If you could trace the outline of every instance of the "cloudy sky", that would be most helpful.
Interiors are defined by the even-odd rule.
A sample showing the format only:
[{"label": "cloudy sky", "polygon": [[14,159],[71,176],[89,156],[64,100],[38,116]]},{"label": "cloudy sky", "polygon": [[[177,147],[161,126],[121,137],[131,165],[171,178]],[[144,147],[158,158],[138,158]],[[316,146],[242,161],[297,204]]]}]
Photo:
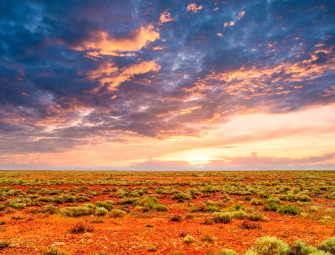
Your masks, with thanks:
[{"label": "cloudy sky", "polygon": [[290,0],[198,1],[141,0],[103,1],[22,1],[0,0],[0,169],[130,169],[134,170],[223,169],[335,169],[335,1]]}]

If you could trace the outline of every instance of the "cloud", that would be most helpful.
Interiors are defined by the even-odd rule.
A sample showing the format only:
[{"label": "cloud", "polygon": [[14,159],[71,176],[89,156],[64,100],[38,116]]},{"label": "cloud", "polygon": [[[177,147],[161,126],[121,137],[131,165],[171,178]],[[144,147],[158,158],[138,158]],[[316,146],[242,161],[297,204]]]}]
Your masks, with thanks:
[{"label": "cloud", "polygon": [[147,25],[147,26],[132,30],[128,34],[117,36],[112,36],[106,31],[99,30],[93,31],[89,34],[89,38],[83,40],[78,44],[70,47],[75,50],[80,51],[92,50],[97,52],[101,55],[119,55],[125,52],[138,51],[150,43],[155,41],[160,38],[159,30],[152,25]]},{"label": "cloud", "polygon": [[237,20],[238,20],[242,19],[245,14],[245,13],[244,9],[242,12],[241,10],[238,14]]},{"label": "cloud", "polygon": [[196,3],[190,3],[187,7],[186,11],[189,12],[191,12],[196,13],[202,9],[203,9],[203,6],[202,5],[198,5],[198,7]]},{"label": "cloud", "polygon": [[[65,2],[46,1],[20,3],[16,1],[6,2],[6,8],[0,8],[0,53],[2,57],[0,62],[0,135],[3,142],[0,151],[10,162],[10,155],[29,164],[29,160],[41,164],[53,158],[53,165],[60,161],[70,166],[75,154],[78,162],[83,158],[92,165],[104,162],[105,166],[111,163],[111,154],[100,157],[94,149],[97,143],[102,144],[98,151],[108,153],[118,141],[126,147],[118,146],[131,161],[122,160],[122,165],[151,160],[165,161],[164,156],[194,149],[207,151],[212,147],[236,146],[210,158],[211,162],[225,156],[231,159],[249,157],[251,152],[258,152],[258,157],[292,159],[332,154],[334,146],[330,132],[332,119],[320,120],[320,127],[310,126],[310,118],[316,121],[319,115],[326,116],[331,107],[303,118],[297,112],[327,107],[334,102],[334,86],[335,74],[334,55],[335,35],[333,29],[335,8],[333,4],[308,1],[301,5],[296,0],[280,3],[276,1],[247,1],[186,3],[180,4],[170,0],[141,2],[124,0],[107,3],[88,0],[81,4],[69,1]],[[267,117],[248,119],[230,129],[219,130],[226,124],[234,124],[235,118],[247,114],[266,114]],[[297,114],[303,126],[295,126],[294,118],[287,116],[281,120],[274,118],[280,114]],[[162,142],[170,139],[179,141],[166,148]],[[264,122],[264,118],[270,118],[280,128],[276,128]],[[255,121],[269,128],[262,129],[252,127]],[[147,147],[141,149],[143,139],[148,143]],[[121,165],[117,158],[112,159]]]},{"label": "cloud", "polygon": [[168,10],[164,11],[162,14],[161,12],[160,18],[159,20],[161,24],[168,22],[174,21],[175,19],[171,17],[171,15],[169,11]]},{"label": "cloud", "polygon": [[114,65],[110,63],[103,63],[99,68],[88,73],[89,79],[95,80],[99,80],[100,85],[92,90],[92,93],[96,93],[101,87],[106,85],[107,90],[112,91],[116,90],[120,84],[126,81],[131,79],[135,76],[140,74],[144,74],[150,72],[157,72],[162,68],[158,64],[153,61],[148,61],[128,66],[120,70]]}]

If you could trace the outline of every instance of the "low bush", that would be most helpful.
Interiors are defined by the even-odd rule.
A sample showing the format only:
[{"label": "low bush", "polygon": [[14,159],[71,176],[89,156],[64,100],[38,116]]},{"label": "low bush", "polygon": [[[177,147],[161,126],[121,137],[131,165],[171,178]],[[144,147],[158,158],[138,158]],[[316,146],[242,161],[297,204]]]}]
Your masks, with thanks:
[{"label": "low bush", "polygon": [[284,255],[288,254],[289,250],[289,245],[284,242],[281,240],[274,237],[263,237],[256,240],[254,246],[254,251],[259,255]]},{"label": "low bush", "polygon": [[109,217],[114,218],[120,218],[124,217],[127,213],[122,210],[116,209],[112,209],[108,214]]},{"label": "low bush", "polygon": [[97,224],[105,223],[104,222],[104,220],[100,218],[98,218],[91,220],[90,223]]},{"label": "low bush", "polygon": [[227,224],[232,222],[233,218],[233,217],[230,213],[224,212],[215,212],[212,214],[212,218],[215,223],[222,223]]},{"label": "low bush", "polygon": [[31,200],[27,198],[26,199],[20,198],[19,198],[14,198],[10,200],[7,205],[12,208],[17,209],[23,209],[28,205],[26,204],[31,202]]},{"label": "low bush", "polygon": [[94,212],[95,215],[99,216],[103,216],[107,214],[108,212],[108,210],[104,207],[97,207]]},{"label": "low bush", "polygon": [[214,206],[208,206],[206,209],[206,211],[211,212],[219,212],[220,211],[218,207]]},{"label": "low bush", "polygon": [[75,226],[70,229],[70,232],[73,233],[81,233],[92,232],[94,231],[94,227],[91,225],[80,222],[78,222]]},{"label": "low bush", "polygon": [[82,216],[89,215],[93,214],[95,210],[91,206],[87,206],[83,205],[85,206],[77,206],[69,207],[65,207],[60,210],[60,212],[63,216],[72,217],[78,217]]},{"label": "low bush", "polygon": [[191,195],[187,193],[180,192],[175,194],[172,197],[172,199],[175,199],[181,202],[185,200],[189,200],[193,197]]},{"label": "low bush", "polygon": [[262,200],[256,199],[252,199],[251,202],[252,205],[263,205],[264,203],[264,201]]},{"label": "low bush", "polygon": [[215,254],[216,255],[238,255],[238,253],[231,249],[221,249],[220,251]]},{"label": "low bush", "polygon": [[184,237],[183,242],[187,244],[190,244],[195,242],[195,238],[193,236],[189,235],[188,235]]},{"label": "low bush", "polygon": [[67,255],[67,253],[61,251],[56,248],[50,248],[43,252],[43,255]]},{"label": "low bush", "polygon": [[261,213],[257,211],[249,213],[248,213],[246,218],[252,221],[269,221],[269,218]]},{"label": "low bush", "polygon": [[323,251],[328,252],[332,254],[335,254],[335,237],[331,238],[330,238],[326,240],[320,244],[318,245],[318,249],[322,250]]},{"label": "low bush", "polygon": [[151,245],[149,245],[148,250],[149,252],[153,252],[157,250],[157,246]]},{"label": "low bush", "polygon": [[283,206],[277,211],[281,214],[283,214],[296,215],[301,213],[301,210],[300,209],[290,205],[285,205]]},{"label": "low bush", "polygon": [[244,200],[247,201],[251,201],[253,199],[248,195],[247,195]]},{"label": "low bush", "polygon": [[54,214],[58,213],[58,207],[51,205],[47,205],[43,207],[42,212],[45,213]]},{"label": "low bush", "polygon": [[318,251],[317,250],[315,247],[309,246],[305,243],[302,241],[298,240],[296,241],[295,241],[291,248],[291,254],[294,255],[309,255],[314,253]]},{"label": "low bush", "polygon": [[159,212],[166,211],[167,211],[170,209],[166,206],[161,204],[157,204],[153,206],[153,209]]},{"label": "low bush", "polygon": [[106,200],[108,201],[97,201],[96,203],[96,207],[99,207],[104,208],[109,211],[113,209],[114,208],[113,203],[113,201],[112,201]]},{"label": "low bush", "polygon": [[272,201],[267,205],[265,206],[264,210],[267,211],[276,211],[280,209],[280,205],[277,203]]}]

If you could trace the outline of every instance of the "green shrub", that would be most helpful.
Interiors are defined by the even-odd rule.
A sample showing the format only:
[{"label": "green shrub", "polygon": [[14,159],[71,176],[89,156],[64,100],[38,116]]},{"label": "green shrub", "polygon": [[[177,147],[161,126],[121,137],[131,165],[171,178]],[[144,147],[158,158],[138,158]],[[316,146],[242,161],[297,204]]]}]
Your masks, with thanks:
[{"label": "green shrub", "polygon": [[253,212],[248,213],[246,218],[252,221],[268,221],[269,219],[268,217],[257,211]]},{"label": "green shrub", "polygon": [[335,237],[331,238],[330,238],[326,240],[318,245],[318,249],[320,249],[320,250],[328,252],[332,254],[335,254]]},{"label": "green shrub", "polygon": [[153,252],[157,250],[157,246],[151,245],[149,245],[148,250],[148,251]]},{"label": "green shrub", "polygon": [[222,249],[217,253],[215,254],[217,255],[238,255],[238,253],[231,249]]},{"label": "green shrub", "polygon": [[56,248],[50,248],[43,252],[43,255],[67,255],[67,253],[60,251]]},{"label": "green shrub", "polygon": [[100,207],[104,208],[109,211],[113,209],[114,208],[113,203],[113,201],[108,201],[109,200],[105,201],[97,201],[96,203],[96,207]]},{"label": "green shrub", "polygon": [[330,253],[325,251],[319,250],[318,250],[314,252],[309,254],[310,255],[333,255]]},{"label": "green shrub", "polygon": [[125,211],[117,209],[112,209],[108,214],[109,217],[114,218],[119,218],[124,217],[127,213]]},{"label": "green shrub", "polygon": [[302,241],[298,240],[296,241],[295,241],[291,248],[291,251],[292,255],[309,255],[315,252],[317,252],[317,249],[315,247],[309,246],[305,243]]},{"label": "green shrub", "polygon": [[108,212],[108,210],[104,207],[97,207],[95,210],[94,214],[98,216],[103,216],[107,214]]},{"label": "green shrub", "polygon": [[53,201],[53,198],[51,197],[41,197],[37,198],[37,201],[43,203],[49,203]]},{"label": "green shrub", "polygon": [[291,192],[287,193],[289,194],[282,195],[281,194],[280,199],[283,200],[295,202],[299,201],[302,202],[307,202],[311,201],[311,199],[308,195],[304,194],[295,194]]},{"label": "green shrub", "polygon": [[93,219],[93,220],[89,222],[95,224],[99,224],[104,223],[104,220],[100,218],[95,218],[97,219]]},{"label": "green shrub", "polygon": [[177,193],[172,196],[172,199],[175,199],[180,201],[189,200],[193,197],[190,195],[191,194],[180,192]]},{"label": "green shrub", "polygon": [[31,202],[31,200],[27,198],[26,199],[22,198],[21,198],[15,198],[11,199],[8,203],[8,206],[13,208],[16,209],[23,209],[28,205],[26,204]]},{"label": "green shrub", "polygon": [[124,196],[128,196],[129,192],[128,189],[121,187],[123,188],[119,188],[116,193],[116,197],[121,198],[126,197]]},{"label": "green shrub", "polygon": [[277,211],[281,214],[285,214],[296,215],[301,213],[301,210],[300,209],[290,205],[285,205],[283,206]]},{"label": "green shrub", "polygon": [[90,215],[94,213],[94,208],[93,208],[88,205],[84,206],[77,206],[69,207],[65,207],[60,210],[60,212],[63,216],[74,217],[78,217],[88,215]]},{"label": "green shrub", "polygon": [[252,205],[263,205],[264,203],[264,201],[257,199],[252,199],[251,202]]},{"label": "green shrub", "polygon": [[75,202],[76,201],[76,197],[72,196],[66,196],[68,197],[64,197],[64,202],[69,203]]},{"label": "green shrub", "polygon": [[269,204],[265,206],[264,210],[267,211],[276,211],[280,209],[280,205],[277,203],[272,201],[270,202],[269,203]]},{"label": "green shrub", "polygon": [[214,206],[208,206],[206,209],[206,211],[211,212],[219,212],[220,211],[218,207]]},{"label": "green shrub", "polygon": [[187,244],[190,244],[195,242],[195,238],[193,236],[189,235],[188,234],[185,238],[184,236],[183,242]]},{"label": "green shrub", "polygon": [[133,191],[129,193],[129,196],[134,197],[139,197],[140,196],[139,192],[135,191]]},{"label": "green shrub", "polygon": [[53,203],[59,204],[63,204],[65,201],[64,197],[60,196],[54,196],[53,199]]},{"label": "green shrub", "polygon": [[232,222],[233,218],[233,217],[230,213],[224,212],[214,212],[212,215],[213,221],[216,223],[222,223],[227,224]]},{"label": "green shrub", "polygon": [[252,249],[247,250],[244,254],[245,255],[257,255],[257,253]]},{"label": "green shrub", "polygon": [[153,209],[159,212],[166,211],[170,210],[169,209],[167,206],[160,204],[155,204],[153,207]]},{"label": "green shrub", "polygon": [[134,203],[138,206],[140,206],[145,207],[149,209],[153,209],[154,206],[157,205],[157,198],[155,197],[148,196],[141,199],[139,199]]},{"label": "green shrub", "polygon": [[126,197],[128,198],[124,198],[120,201],[117,203],[120,204],[125,205],[130,204],[134,204],[138,199],[134,197]]},{"label": "green shrub", "polygon": [[257,239],[255,242],[254,248],[255,252],[259,255],[284,255],[288,254],[289,250],[289,245],[279,239],[278,239],[274,237],[264,237]]},{"label": "green shrub", "polygon": [[58,207],[51,205],[47,205],[43,207],[42,212],[45,213],[54,214],[58,213]]}]

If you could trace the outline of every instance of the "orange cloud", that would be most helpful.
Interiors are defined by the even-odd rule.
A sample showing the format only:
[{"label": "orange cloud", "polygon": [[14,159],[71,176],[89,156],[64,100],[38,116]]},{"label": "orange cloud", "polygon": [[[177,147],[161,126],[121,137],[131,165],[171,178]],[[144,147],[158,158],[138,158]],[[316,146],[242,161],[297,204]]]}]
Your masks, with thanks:
[{"label": "orange cloud", "polygon": [[155,46],[157,47],[153,47],[152,50],[163,50],[167,48],[164,46]]},{"label": "orange cloud", "polygon": [[182,110],[182,111],[179,113],[183,115],[184,114],[189,114],[196,110],[201,109],[201,106],[193,106],[195,107],[190,107]]},{"label": "orange cloud", "polygon": [[160,16],[160,24],[166,23],[167,22],[174,21],[174,18],[172,18],[168,10],[164,11]]},{"label": "orange cloud", "polygon": [[132,78],[138,74],[142,74],[150,72],[157,72],[160,70],[161,66],[154,61],[145,61],[147,62],[142,62],[138,64],[134,64],[120,70],[112,63],[105,63],[99,66],[99,68],[88,73],[88,78],[92,80],[99,80],[100,85],[90,92],[94,93],[98,92],[103,86],[107,85],[107,89],[111,91],[116,90],[119,85],[124,82]]},{"label": "orange cloud", "polygon": [[242,19],[245,14],[245,13],[244,9],[243,11],[240,11],[238,15],[237,20],[238,20]]},{"label": "orange cloud", "polygon": [[187,6],[187,10],[186,10],[187,12],[192,11],[190,12],[196,13],[203,8],[202,5],[197,6],[196,3],[191,3]]},{"label": "orange cloud", "polygon": [[[71,47],[72,49],[80,51],[91,50],[99,52],[99,55],[117,55],[124,54],[124,52],[138,51],[145,46],[151,42],[155,41],[160,38],[159,30],[154,28],[151,24],[146,26],[130,31],[129,36],[120,38],[112,37],[108,32],[100,30],[91,32],[90,37],[86,40],[82,41],[79,45]],[[93,53],[95,56],[98,54]]]},{"label": "orange cloud", "polygon": [[[289,62],[283,62],[273,66],[269,66],[257,67],[253,66],[248,68],[242,67],[231,72],[219,73],[214,72],[203,79],[199,79],[196,83],[197,86],[188,91],[201,93],[211,87],[219,86],[224,82],[226,92],[232,95],[237,95],[244,99],[248,99],[259,96],[265,95],[269,96],[273,95],[288,94],[294,89],[300,89],[300,86],[285,86],[286,83],[300,82],[310,78],[312,80],[323,76],[327,72],[335,71],[335,55],[325,63],[316,63],[318,58],[317,53],[322,50],[318,49],[313,53],[312,53],[309,59],[293,63]],[[333,52],[333,48],[329,49],[323,49],[322,51]],[[273,74],[282,74],[276,78],[273,78]],[[326,94],[330,94],[333,92],[327,89]]]}]

